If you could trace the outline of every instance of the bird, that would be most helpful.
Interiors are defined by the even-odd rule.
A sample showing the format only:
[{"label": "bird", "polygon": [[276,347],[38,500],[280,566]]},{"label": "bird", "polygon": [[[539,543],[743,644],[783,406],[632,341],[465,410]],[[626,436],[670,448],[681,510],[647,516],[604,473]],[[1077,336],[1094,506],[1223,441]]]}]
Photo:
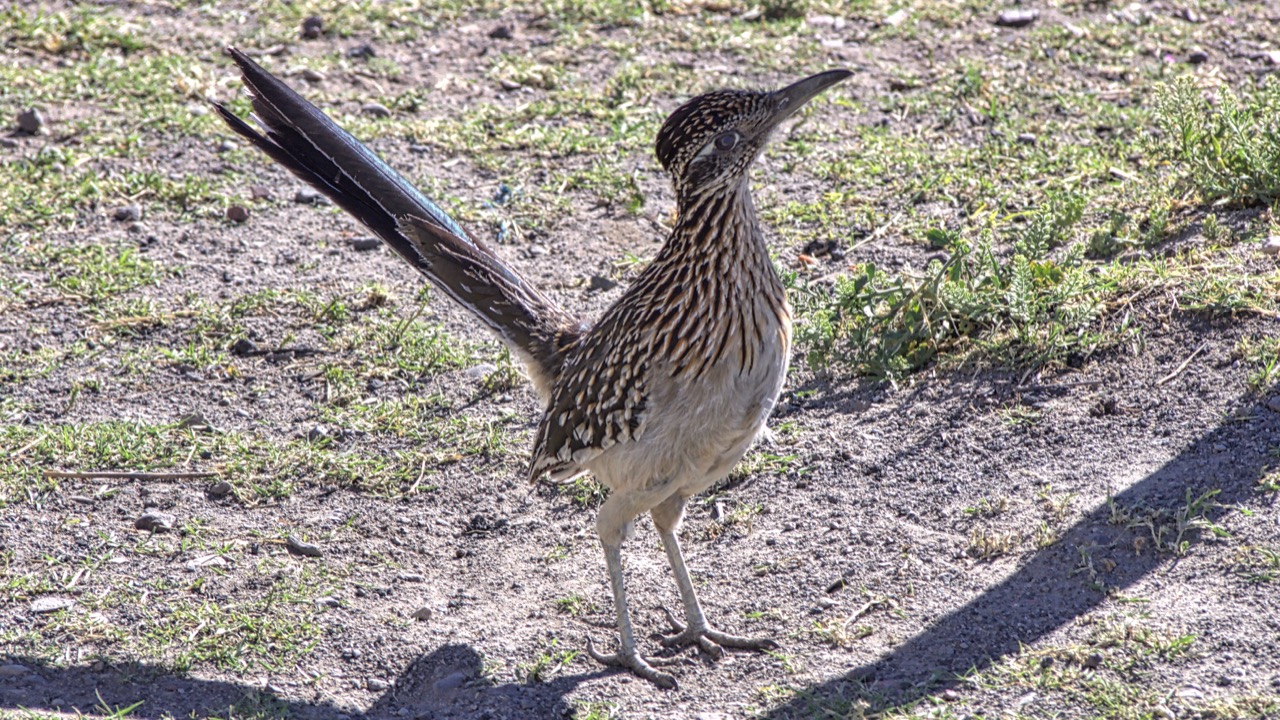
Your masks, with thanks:
[{"label": "bird", "polygon": [[669,115],[657,134],[654,153],[674,185],[677,213],[671,232],[652,261],[594,323],[573,316],[511,268],[489,245],[468,235],[455,220],[325,114],[242,52],[228,47],[251,99],[253,127],[221,103],[212,104],[232,130],[364,224],[438,288],[486,324],[521,362],[542,405],[527,479],[562,481],[590,472],[610,490],[595,519],[614,600],[618,638],[616,652],[600,652],[588,634],[587,651],[597,662],[626,669],[662,688],[677,688],[676,677],[660,668],[679,659],[641,655],[628,609],[621,550],[636,518],[648,511],[674,574],[685,614],[683,623],[667,610],[672,631],[660,644],[675,650],[695,645],[714,659],[723,657],[725,647],[754,650],[776,649],[774,640],[732,635],[712,626],[701,607],[677,536],[688,499],[726,477],[762,431],[782,392],[791,352],[792,316],[783,283],[771,260],[752,197],[749,171],[776,128],[812,99],[853,74],[842,68],[818,73],[776,90],[720,89],[693,97]]}]

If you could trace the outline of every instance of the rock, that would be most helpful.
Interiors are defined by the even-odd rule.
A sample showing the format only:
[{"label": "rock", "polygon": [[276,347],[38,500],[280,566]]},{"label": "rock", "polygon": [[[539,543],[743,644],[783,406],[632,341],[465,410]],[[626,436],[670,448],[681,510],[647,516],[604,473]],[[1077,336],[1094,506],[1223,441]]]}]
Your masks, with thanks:
[{"label": "rock", "polygon": [[618,283],[612,279],[599,275],[593,275],[590,280],[588,290],[595,292],[605,292],[617,287]]},{"label": "rock", "polygon": [[356,251],[362,252],[366,252],[378,250],[382,246],[382,241],[375,237],[364,236],[360,237],[351,238],[348,242],[351,248]]},{"label": "rock", "polygon": [[531,244],[528,248],[529,255],[535,257],[544,256],[549,254],[549,250],[545,245],[537,244]]},{"label": "rock", "polygon": [[183,416],[178,420],[177,427],[184,429],[194,428],[198,429],[202,428],[207,429],[211,427],[209,422],[202,413],[197,411]]},{"label": "rock", "polygon": [[321,557],[323,553],[318,546],[302,541],[291,534],[286,537],[286,548],[292,554],[308,557]]},{"label": "rock", "polygon": [[326,75],[322,72],[313,69],[307,68],[300,73],[302,78],[307,81],[313,83],[323,82],[326,79]]},{"label": "rock", "polygon": [[24,665],[13,663],[0,665],[0,677],[16,677],[30,672],[30,670]]},{"label": "rock", "polygon": [[216,150],[219,153],[225,153],[234,150],[238,147],[237,143],[230,140],[223,140],[218,146]]},{"label": "rock", "polygon": [[1095,653],[1090,655],[1083,661],[1082,666],[1086,669],[1096,669],[1102,665],[1103,657],[1101,654]]},{"label": "rock", "polygon": [[398,575],[398,579],[403,582],[421,582],[425,580],[424,576],[418,573],[403,572]]},{"label": "rock", "polygon": [[18,147],[19,143],[15,140],[11,138],[7,137],[0,137],[0,147],[11,149]]},{"label": "rock", "polygon": [[1035,145],[1037,141],[1037,136],[1031,133],[1022,133],[1016,136],[1015,141],[1020,144],[1027,145]]},{"label": "rock", "polygon": [[257,347],[254,342],[246,338],[240,338],[230,347],[232,354],[239,356],[248,356],[256,353]]},{"label": "rock", "polygon": [[366,686],[368,690],[378,692],[386,690],[389,686],[387,682],[383,680],[375,678],[371,678],[366,681]]},{"label": "rock", "polygon": [[37,134],[45,127],[45,119],[42,113],[37,109],[32,108],[23,111],[18,114],[16,118],[16,122],[18,127],[21,132],[33,135]]},{"label": "rock", "polygon": [[332,608],[339,608],[341,605],[340,599],[330,596],[318,598],[314,601],[317,606]]},{"label": "rock", "polygon": [[45,614],[67,609],[75,605],[75,601],[69,598],[49,597],[41,597],[32,601],[30,607],[30,612],[37,614]]},{"label": "rock", "polygon": [[154,533],[172,531],[176,519],[174,515],[158,511],[153,509],[147,511],[135,521],[135,528],[141,530]]},{"label": "rock", "polygon": [[328,438],[328,431],[322,426],[317,425],[308,431],[307,436],[307,440],[310,442],[315,442]]},{"label": "rock", "polygon": [[909,17],[909,13],[904,7],[892,13],[883,20],[884,25],[892,27],[900,27]]},{"label": "rock", "polygon": [[273,198],[273,194],[268,187],[261,185],[253,185],[250,189],[252,199],[256,201],[268,201]]},{"label": "rock", "polygon": [[326,200],[319,192],[309,187],[299,189],[295,194],[294,202],[298,204],[323,204]]},{"label": "rock", "polygon": [[1280,413],[1280,394],[1272,397],[1267,401],[1266,406],[1268,409],[1274,412]]},{"label": "rock", "polygon": [[469,380],[480,382],[498,370],[495,365],[487,363],[483,363],[471,367],[464,371],[463,376]]},{"label": "rock", "polygon": [[1194,65],[1202,64],[1208,60],[1209,56],[1207,52],[1201,49],[1191,51],[1188,55],[1187,62]]},{"label": "rock", "polygon": [[114,216],[115,220],[124,222],[125,221],[132,222],[141,220],[142,214],[142,209],[140,205],[134,204],[117,208],[114,212]]},{"label": "rock", "polygon": [[445,676],[434,683],[434,689],[438,691],[445,691],[457,689],[463,685],[468,679],[468,675],[464,672],[458,671]]},{"label": "rock", "polygon": [[249,210],[245,207],[241,205],[232,205],[227,208],[226,213],[227,219],[233,222],[240,223],[247,221],[250,215]]},{"label": "rock", "polygon": [[214,498],[222,498],[231,494],[234,489],[232,485],[227,481],[219,481],[208,488],[208,495]]},{"label": "rock", "polygon": [[1003,27],[1019,28],[1028,26],[1035,22],[1039,16],[1039,11],[1032,9],[1011,9],[1000,12],[994,24]]},{"label": "rock", "polygon": [[372,117],[381,118],[386,118],[391,117],[392,113],[390,109],[383,105],[378,103],[366,103],[360,108],[363,113]]},{"label": "rock", "polygon": [[520,89],[521,87],[520,83],[505,78],[498,81],[503,90],[512,91]]},{"label": "rock", "polygon": [[324,20],[315,14],[304,19],[301,25],[300,34],[303,39],[317,39],[323,34],[324,28]]},{"label": "rock", "polygon": [[1271,50],[1260,53],[1259,57],[1265,61],[1268,65],[1280,65],[1280,50]]},{"label": "rock", "polygon": [[346,54],[348,58],[357,59],[368,59],[376,57],[377,54],[375,48],[371,45],[367,43],[355,46],[349,49]]},{"label": "rock", "polygon": [[506,25],[499,25],[494,28],[488,33],[488,37],[492,39],[499,39],[504,40],[511,39],[513,35],[511,27]]},{"label": "rock", "polygon": [[411,615],[413,619],[425,622],[430,620],[433,615],[433,611],[430,607],[424,606],[414,611]]},{"label": "rock", "polygon": [[1261,253],[1268,255],[1280,255],[1280,235],[1275,235],[1267,238],[1260,247]]}]

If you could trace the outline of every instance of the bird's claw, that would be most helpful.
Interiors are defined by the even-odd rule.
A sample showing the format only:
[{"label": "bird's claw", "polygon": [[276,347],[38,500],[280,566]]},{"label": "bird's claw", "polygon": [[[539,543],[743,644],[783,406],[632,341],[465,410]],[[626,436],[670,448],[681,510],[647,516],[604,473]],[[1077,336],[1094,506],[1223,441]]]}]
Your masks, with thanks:
[{"label": "bird's claw", "polygon": [[674,664],[678,662],[678,658],[654,658],[646,659],[637,652],[627,653],[619,652],[607,654],[600,653],[595,647],[592,638],[587,636],[587,651],[592,658],[604,665],[625,668],[641,678],[647,680],[664,689],[677,689],[678,685],[676,679],[671,674],[659,671],[654,666],[665,666]]},{"label": "bird's claw", "polygon": [[714,659],[721,659],[724,655],[724,647],[755,650],[770,650],[779,648],[778,642],[767,638],[751,638],[727,634],[710,627],[699,628],[682,624],[666,607],[662,608],[673,630],[673,634],[665,637],[661,640],[662,646],[670,648],[682,648],[696,643],[701,650]]}]

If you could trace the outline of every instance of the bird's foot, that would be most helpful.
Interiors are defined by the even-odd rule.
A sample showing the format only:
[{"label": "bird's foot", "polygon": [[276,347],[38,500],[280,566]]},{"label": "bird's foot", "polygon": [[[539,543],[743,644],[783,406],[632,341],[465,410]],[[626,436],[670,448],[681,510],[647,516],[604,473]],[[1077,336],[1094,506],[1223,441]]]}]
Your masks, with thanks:
[{"label": "bird's foot", "polygon": [[710,657],[718,660],[724,656],[724,647],[757,650],[769,650],[779,648],[778,643],[769,638],[751,638],[727,634],[710,627],[687,626],[677,620],[669,610],[662,608],[675,633],[665,637],[660,641],[665,648],[680,648],[695,644]]},{"label": "bird's foot", "polygon": [[621,652],[606,654],[601,653],[595,648],[592,638],[587,636],[587,650],[589,655],[597,661],[605,665],[626,668],[639,677],[649,681],[664,689],[677,689],[677,682],[671,674],[656,670],[654,666],[672,665],[679,661],[675,658],[656,658],[646,659],[633,649],[631,653]]}]

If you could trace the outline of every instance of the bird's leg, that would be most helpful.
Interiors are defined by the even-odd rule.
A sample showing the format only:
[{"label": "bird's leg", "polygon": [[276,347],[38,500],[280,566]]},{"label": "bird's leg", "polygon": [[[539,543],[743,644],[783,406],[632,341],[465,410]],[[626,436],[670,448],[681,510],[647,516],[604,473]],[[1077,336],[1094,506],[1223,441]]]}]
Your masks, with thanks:
[{"label": "bird's leg", "polygon": [[687,498],[673,496],[654,508],[651,513],[676,578],[684,607],[687,624],[681,624],[668,610],[663,610],[676,633],[663,639],[662,644],[667,647],[683,647],[695,643],[707,654],[717,659],[723,656],[723,647],[761,650],[779,647],[775,641],[765,638],[751,638],[732,635],[717,630],[709,624],[702,610],[687,569],[677,535]]},{"label": "bird's leg", "polygon": [[604,549],[607,568],[610,578],[615,606],[620,647],[617,652],[605,655],[597,651],[590,637],[586,640],[588,653],[597,661],[607,665],[627,668],[640,677],[648,680],[663,688],[674,689],[677,684],[673,676],[655,669],[652,664],[665,664],[660,661],[648,661],[640,655],[636,646],[633,629],[629,617],[621,558],[621,545],[627,521],[618,522],[620,508],[607,501],[600,511],[597,521],[597,526]]}]

